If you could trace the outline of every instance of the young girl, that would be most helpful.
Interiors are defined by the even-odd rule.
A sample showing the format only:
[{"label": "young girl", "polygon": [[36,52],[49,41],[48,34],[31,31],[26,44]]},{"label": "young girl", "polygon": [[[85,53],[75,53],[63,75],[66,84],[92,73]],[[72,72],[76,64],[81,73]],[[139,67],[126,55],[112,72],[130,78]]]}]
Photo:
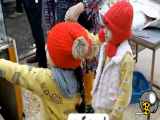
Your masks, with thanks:
[{"label": "young girl", "polygon": [[130,3],[124,1],[120,1],[120,2],[115,3],[102,18],[104,23],[104,27],[99,31],[99,37],[102,42],[104,42],[101,47],[97,72],[92,91],[92,105],[95,111],[97,112],[104,113],[108,113],[110,117],[110,120],[122,120],[123,118],[123,113],[130,102],[132,91],[132,75],[134,67],[134,62],[131,49],[128,40],[131,36],[132,33],[131,30],[133,15],[133,9]]},{"label": "young girl", "polygon": [[[82,60],[89,56],[92,57],[93,53],[96,52],[94,48],[94,44],[92,40],[88,35],[87,31],[82,26],[77,23],[63,22],[58,24],[51,29],[48,34],[48,38],[47,45],[48,53],[47,51],[49,61],[51,65],[51,69],[37,68],[25,65],[22,65],[15,63],[2,59],[0,59],[0,77],[4,78],[14,84],[17,84],[26,88],[30,90],[36,94],[42,99],[44,106],[44,110],[45,114],[42,120],[66,120],[69,113],[76,111],[76,106],[80,101],[80,81],[82,76],[80,76],[80,65]],[[4,90],[0,92],[5,92]]]}]

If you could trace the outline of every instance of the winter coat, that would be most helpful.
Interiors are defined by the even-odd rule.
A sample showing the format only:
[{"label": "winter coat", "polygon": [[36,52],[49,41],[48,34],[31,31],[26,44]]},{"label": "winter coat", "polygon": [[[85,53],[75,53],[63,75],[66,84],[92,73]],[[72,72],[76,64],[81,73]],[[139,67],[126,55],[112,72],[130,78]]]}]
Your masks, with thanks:
[{"label": "winter coat", "polygon": [[111,111],[111,114],[117,118],[116,120],[121,120],[123,112],[130,102],[131,97],[132,93],[132,77],[134,66],[134,62],[130,46],[129,47],[128,41],[122,42],[118,49],[116,55],[110,59],[111,60],[105,61],[108,59],[105,55],[104,50],[106,43],[103,44],[100,51],[99,64],[97,69],[96,78],[94,82],[92,93],[92,104],[95,111],[103,112],[106,111]]},{"label": "winter coat", "polygon": [[72,97],[70,97],[68,98],[63,96],[54,78],[52,71],[49,69],[41,68],[37,68],[25,65],[22,65],[8,61],[9,60],[0,59],[0,76],[13,83],[13,84],[17,84],[27,89],[28,89],[36,94],[41,98],[43,103],[44,109],[45,114],[41,120],[66,120],[69,113],[77,111],[75,109],[76,104],[79,103],[79,99],[80,97],[78,93]]}]

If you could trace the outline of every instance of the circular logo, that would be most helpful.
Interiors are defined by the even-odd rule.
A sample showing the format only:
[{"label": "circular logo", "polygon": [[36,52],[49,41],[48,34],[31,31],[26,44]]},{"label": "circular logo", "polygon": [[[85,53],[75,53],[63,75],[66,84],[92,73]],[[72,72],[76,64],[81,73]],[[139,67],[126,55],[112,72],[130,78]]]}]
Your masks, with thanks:
[{"label": "circular logo", "polygon": [[151,113],[155,113],[157,111],[159,104],[158,98],[156,92],[152,90],[148,91],[147,91],[143,93],[140,99],[140,103],[139,103],[141,110],[144,114],[144,115],[149,116],[150,116]]}]

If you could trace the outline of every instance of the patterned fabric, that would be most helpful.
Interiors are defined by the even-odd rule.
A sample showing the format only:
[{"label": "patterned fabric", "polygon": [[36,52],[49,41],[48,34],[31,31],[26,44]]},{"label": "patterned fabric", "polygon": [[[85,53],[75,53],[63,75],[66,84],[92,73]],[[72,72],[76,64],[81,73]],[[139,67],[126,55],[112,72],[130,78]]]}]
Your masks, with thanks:
[{"label": "patterned fabric", "polygon": [[64,21],[64,17],[66,12],[68,8],[75,4],[79,2],[79,0],[44,0],[43,3],[43,11],[44,23],[46,24],[47,30],[51,28],[52,26],[58,22]]},{"label": "patterned fabric", "polygon": [[88,18],[89,19],[87,20],[92,19],[93,23],[93,29],[94,27],[93,32],[96,33],[97,33],[99,29],[100,26],[99,25],[100,18],[99,13],[99,9],[101,5],[102,5],[105,0],[83,0],[83,2],[85,6],[85,9],[87,10],[85,10],[87,14]]},{"label": "patterned fabric", "polygon": [[24,115],[24,117],[25,115],[24,120],[44,120],[43,116],[44,114],[44,110],[43,106],[44,107],[40,98],[36,95],[29,91],[24,88],[21,89],[21,90],[23,101]]},{"label": "patterned fabric", "polygon": [[125,109],[128,105],[130,102],[132,91],[132,76],[134,67],[134,63],[130,50],[130,48],[127,41],[126,43],[126,41],[122,43],[118,49],[116,56],[110,59],[110,60],[104,56],[104,50],[105,44],[103,44],[100,54],[99,66],[98,64],[96,79],[95,79],[92,93],[93,95],[92,104],[95,110],[98,111],[111,111],[111,113],[110,114],[114,116],[116,119],[113,120],[121,120],[123,113]]},{"label": "patterned fabric", "polygon": [[79,2],[83,2],[85,4],[86,8],[86,12],[88,17],[89,15],[88,19],[92,19],[93,21],[94,26],[94,30],[92,31],[97,32],[99,28],[99,24],[100,18],[98,9],[94,9],[97,7],[102,7],[100,6],[104,3],[108,5],[109,6],[110,6],[114,3],[118,1],[116,0],[43,0],[43,9],[42,13],[43,15],[43,19],[45,26],[47,30],[51,28],[52,26],[58,22],[63,21],[64,19],[65,14],[68,8],[74,5]]},{"label": "patterned fabric", "polygon": [[46,26],[45,26],[47,30],[50,29],[53,24],[55,20],[55,14],[54,10],[55,4],[54,0],[43,0],[43,12],[42,10],[43,21]]},{"label": "patterned fabric", "polygon": [[123,61],[120,66],[120,80],[122,80],[120,86],[119,85],[120,91],[120,92],[112,110],[112,111],[111,115],[115,117],[116,119],[117,120],[122,120],[123,118],[123,113],[129,104],[131,99],[132,91],[132,80],[133,76],[134,64],[133,58],[129,55],[131,54],[126,54],[124,57],[127,59],[123,59]]},{"label": "patterned fabric", "polygon": [[92,19],[94,25],[94,29],[93,32],[97,33],[101,24],[100,21],[101,21],[101,17],[99,12],[101,11],[99,9],[103,7],[105,5],[109,6],[109,8],[112,4],[117,2],[119,0],[83,0],[83,2],[85,6],[86,11],[89,17],[88,18],[88,19]]},{"label": "patterned fabric", "polygon": [[81,1],[85,3],[87,16],[89,16],[88,19],[88,20],[91,19],[94,21],[94,32],[97,32],[99,28],[98,23],[99,25],[99,14],[98,9],[94,9],[96,5],[97,6],[100,6],[103,2],[105,0],[43,0],[43,14],[44,22],[47,28],[47,30],[51,28],[52,26],[58,22],[63,21],[64,19],[65,14],[68,8],[74,5],[79,2],[81,2]]},{"label": "patterned fabric", "polygon": [[16,63],[11,62],[3,59],[0,59],[0,71],[4,74],[0,74],[7,80],[15,84],[17,84],[27,89],[28,89],[40,97],[43,103],[44,107],[44,112],[45,112],[41,118],[43,119],[41,120],[67,120],[68,114],[76,111],[75,108],[76,104],[79,103],[79,99],[80,99],[79,93],[78,93],[74,96],[70,98],[68,98],[64,97],[60,90],[57,86],[57,84],[54,80],[53,76],[52,75],[52,71],[48,69],[40,68],[36,68],[34,67],[30,68],[29,66],[25,65],[20,65]]}]

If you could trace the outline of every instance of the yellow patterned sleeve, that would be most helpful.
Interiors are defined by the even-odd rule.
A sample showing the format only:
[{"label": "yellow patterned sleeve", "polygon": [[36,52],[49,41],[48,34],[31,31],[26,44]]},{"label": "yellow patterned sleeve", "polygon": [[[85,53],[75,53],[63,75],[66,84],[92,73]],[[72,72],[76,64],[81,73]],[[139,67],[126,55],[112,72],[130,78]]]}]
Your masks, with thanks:
[{"label": "yellow patterned sleeve", "polygon": [[115,104],[111,113],[111,115],[114,119],[115,120],[122,120],[123,116],[123,113],[129,104],[131,99],[132,91],[132,81],[133,75],[134,65],[134,61],[132,56],[128,53],[124,56],[124,57],[121,63],[120,68],[120,81],[121,79],[120,88],[119,95]]},{"label": "yellow patterned sleeve", "polygon": [[48,80],[47,75],[48,75],[47,68],[46,70],[42,68],[37,68],[26,65],[21,65],[17,63],[14,63],[10,61],[2,59],[0,59],[0,77],[5,79],[9,81],[14,84],[17,84],[25,88],[35,92],[38,94],[42,94],[39,92],[42,91],[40,86],[41,85],[39,84],[43,82],[43,80]]}]

